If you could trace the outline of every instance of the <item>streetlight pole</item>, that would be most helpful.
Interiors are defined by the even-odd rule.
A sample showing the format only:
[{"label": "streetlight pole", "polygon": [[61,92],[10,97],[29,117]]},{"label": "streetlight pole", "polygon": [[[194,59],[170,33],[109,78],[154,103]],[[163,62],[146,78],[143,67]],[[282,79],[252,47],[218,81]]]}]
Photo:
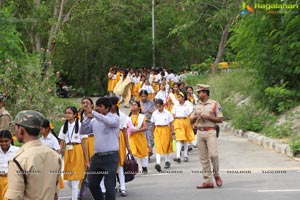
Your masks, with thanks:
[{"label": "streetlight pole", "polygon": [[153,67],[155,67],[155,24],[154,19],[155,21],[154,12],[155,14],[154,10],[155,6],[155,2],[154,1],[156,0],[152,0],[152,53]]}]

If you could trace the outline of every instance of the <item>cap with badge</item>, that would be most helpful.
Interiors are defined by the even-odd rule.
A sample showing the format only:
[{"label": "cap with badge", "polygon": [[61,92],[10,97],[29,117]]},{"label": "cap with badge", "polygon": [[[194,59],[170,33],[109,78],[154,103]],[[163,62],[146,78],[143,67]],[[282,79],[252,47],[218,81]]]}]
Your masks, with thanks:
[{"label": "cap with badge", "polygon": [[31,110],[26,110],[18,113],[15,119],[15,124],[26,128],[32,128],[41,129],[44,120],[44,116],[39,112]]},{"label": "cap with badge", "polygon": [[210,90],[210,86],[209,85],[201,84],[197,84],[197,91],[196,89],[197,92],[205,90],[208,91]]}]

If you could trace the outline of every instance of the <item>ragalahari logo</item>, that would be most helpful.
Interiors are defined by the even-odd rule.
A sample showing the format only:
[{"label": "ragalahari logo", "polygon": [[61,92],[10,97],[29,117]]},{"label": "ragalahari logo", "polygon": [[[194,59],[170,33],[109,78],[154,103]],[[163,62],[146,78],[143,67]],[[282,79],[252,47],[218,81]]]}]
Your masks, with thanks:
[{"label": "ragalahari logo", "polygon": [[243,15],[244,15],[250,12],[251,13],[255,12],[254,11],[254,7],[253,9],[251,6],[244,2],[242,2],[242,9],[240,14]]}]

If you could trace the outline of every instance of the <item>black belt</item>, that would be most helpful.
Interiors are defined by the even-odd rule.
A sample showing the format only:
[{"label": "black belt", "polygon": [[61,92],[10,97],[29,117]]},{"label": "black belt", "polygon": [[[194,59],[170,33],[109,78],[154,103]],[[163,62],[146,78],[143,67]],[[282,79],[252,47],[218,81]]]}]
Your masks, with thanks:
[{"label": "black belt", "polygon": [[65,145],[73,145],[73,146],[81,144],[82,143],[68,143]]},{"label": "black belt", "polygon": [[4,173],[0,174],[0,177],[7,177],[7,173],[3,174]]},{"label": "black belt", "polygon": [[215,127],[197,127],[198,130],[203,131],[216,130]]},{"label": "black belt", "polygon": [[187,117],[175,117],[175,119],[187,119]]},{"label": "black belt", "polygon": [[104,156],[114,154],[119,152],[117,151],[109,151],[107,152],[100,152],[94,153],[99,156]]}]

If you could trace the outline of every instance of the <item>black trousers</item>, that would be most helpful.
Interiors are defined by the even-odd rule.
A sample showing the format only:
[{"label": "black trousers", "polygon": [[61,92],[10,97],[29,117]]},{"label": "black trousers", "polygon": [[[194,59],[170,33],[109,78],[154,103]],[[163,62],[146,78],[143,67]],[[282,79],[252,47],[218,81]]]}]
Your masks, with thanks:
[{"label": "black trousers", "polygon": [[104,182],[104,183],[106,190],[105,200],[115,200],[116,198],[115,188],[116,186],[116,173],[118,166],[119,159],[118,154],[118,152],[108,155],[99,156],[98,154],[94,154],[94,155],[91,159],[91,163],[89,172],[88,177],[89,187],[94,199],[95,200],[104,200],[104,196],[103,195],[100,187],[100,183],[103,177],[105,177]]}]

